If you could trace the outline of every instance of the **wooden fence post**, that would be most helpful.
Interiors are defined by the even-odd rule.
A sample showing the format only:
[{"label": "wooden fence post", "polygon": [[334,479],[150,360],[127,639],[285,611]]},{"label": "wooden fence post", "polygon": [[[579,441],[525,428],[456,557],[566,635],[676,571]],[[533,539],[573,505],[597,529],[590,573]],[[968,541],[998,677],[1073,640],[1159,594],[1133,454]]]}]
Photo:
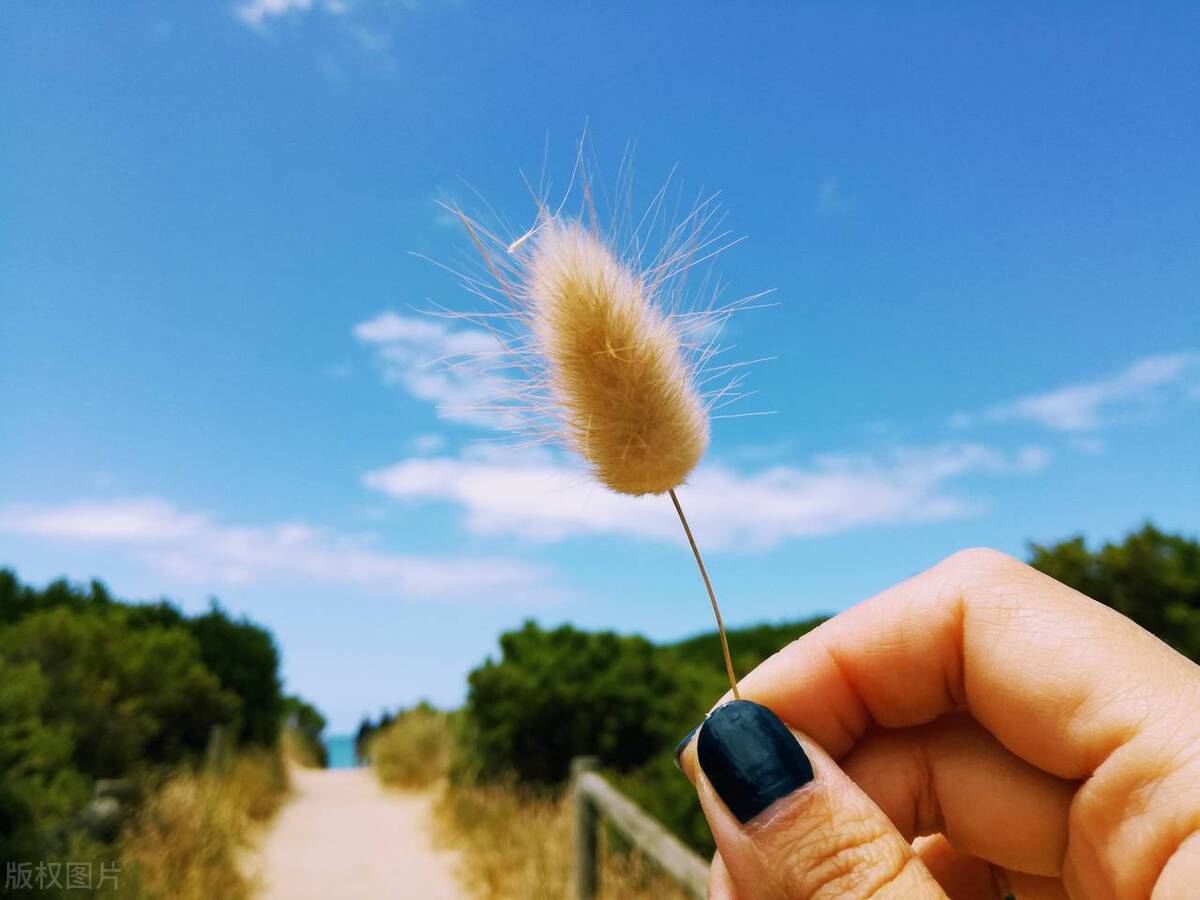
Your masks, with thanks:
[{"label": "wooden fence post", "polygon": [[707,896],[709,864],[597,773],[594,758],[580,758],[572,762],[572,776],[576,824],[575,887],[578,900],[595,900],[599,888],[598,821],[602,818],[612,825],[641,853],[678,884],[687,894],[700,900]]},{"label": "wooden fence post", "polygon": [[573,760],[571,768],[575,810],[575,854],[574,877],[575,895],[578,900],[595,900],[598,892],[598,881],[597,812],[595,806],[585,791],[580,789],[579,780],[581,775],[597,768],[597,759],[593,757],[580,757]]},{"label": "wooden fence post", "polygon": [[211,729],[206,752],[205,763],[206,770],[209,774],[218,775],[224,772],[228,764],[229,746],[225,728],[222,724],[216,724]]}]

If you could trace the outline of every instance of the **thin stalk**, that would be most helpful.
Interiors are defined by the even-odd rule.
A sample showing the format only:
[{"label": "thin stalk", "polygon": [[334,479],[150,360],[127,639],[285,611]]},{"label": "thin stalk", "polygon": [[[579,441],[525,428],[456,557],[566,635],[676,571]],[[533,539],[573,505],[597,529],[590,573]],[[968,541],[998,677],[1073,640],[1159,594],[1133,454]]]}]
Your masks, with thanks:
[{"label": "thin stalk", "polygon": [[735,701],[741,699],[733,666],[725,629],[714,590],[696,542],[684,512],[674,489],[668,491],[696,561],[711,603],[717,626],[724,657],[725,667]]}]

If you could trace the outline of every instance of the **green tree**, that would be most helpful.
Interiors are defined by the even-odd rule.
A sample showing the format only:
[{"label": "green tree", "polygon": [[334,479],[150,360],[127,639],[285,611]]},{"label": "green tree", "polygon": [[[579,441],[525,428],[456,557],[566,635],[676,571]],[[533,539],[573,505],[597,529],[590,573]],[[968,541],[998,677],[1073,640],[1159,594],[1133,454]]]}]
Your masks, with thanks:
[{"label": "green tree", "polygon": [[45,845],[47,834],[67,823],[86,798],[87,788],[85,778],[72,764],[72,742],[66,726],[47,723],[44,716],[50,685],[34,663],[16,663],[0,658],[0,859],[36,859],[48,849]]},{"label": "green tree", "polygon": [[519,630],[506,633],[500,637],[501,658],[490,660],[470,674],[466,714],[467,757],[484,778],[514,773],[523,781],[545,785],[561,783],[568,775],[571,758],[586,754],[598,756],[605,766],[624,771],[641,765],[670,741],[678,716],[678,697],[672,671],[654,646],[644,638],[585,632],[566,626],[546,631],[530,620]]},{"label": "green tree", "polygon": [[241,742],[272,747],[277,740],[285,709],[279,672],[279,654],[271,633],[245,618],[234,620],[214,600],[209,612],[187,621],[187,627],[198,643],[205,666],[217,676],[222,686],[236,694],[241,699],[241,719],[240,738]]},{"label": "green tree", "polygon": [[1124,614],[1193,660],[1200,661],[1200,543],[1184,536],[1164,533],[1149,523],[1119,543],[1107,543],[1094,551],[1090,551],[1081,535],[1050,546],[1030,544],[1030,562],[1034,567]]},{"label": "green tree", "polygon": [[239,710],[238,696],[222,689],[218,680],[203,664],[197,644],[187,632],[178,628],[130,628],[119,610],[74,612],[67,604],[28,615],[0,634],[0,654],[10,665],[33,664],[46,682],[44,717],[49,726],[63,729],[71,740],[74,765],[89,777],[111,777],[126,774],[138,761],[174,762],[204,750],[212,725],[234,722]]}]

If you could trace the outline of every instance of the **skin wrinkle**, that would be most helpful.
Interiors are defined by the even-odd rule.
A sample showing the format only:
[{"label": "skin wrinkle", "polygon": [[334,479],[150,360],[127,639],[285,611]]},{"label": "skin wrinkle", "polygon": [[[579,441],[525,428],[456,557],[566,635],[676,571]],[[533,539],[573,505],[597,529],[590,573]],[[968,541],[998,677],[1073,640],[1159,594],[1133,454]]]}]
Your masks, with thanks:
[{"label": "skin wrinkle", "polygon": [[[1147,891],[1160,878],[1171,857],[1193,831],[1200,829],[1200,811],[1184,814],[1175,827],[1152,816],[1155,808],[1154,795],[1165,791],[1173,798],[1179,789],[1168,783],[1174,776],[1192,777],[1186,764],[1163,771],[1162,745],[1142,749],[1150,741],[1142,734],[1111,755],[1104,765],[1082,786],[1076,796],[1080,806],[1078,832],[1094,858],[1103,858],[1098,850],[1111,844],[1114,832],[1140,831],[1139,820],[1149,819],[1147,829],[1154,844],[1163,846],[1157,853],[1145,846],[1140,847],[1138,859],[1145,864],[1146,875],[1137,881],[1146,883]],[[1116,871],[1110,866],[1110,880],[1119,885],[1130,872],[1128,865]],[[1116,773],[1110,775],[1109,768],[1116,768]],[[1094,804],[1096,811],[1088,810]]]},{"label": "skin wrinkle", "polygon": [[826,656],[837,671],[843,683],[849,687],[851,695],[855,701],[856,721],[848,723],[844,721],[840,711],[836,715],[837,722],[845,731],[849,739],[845,751],[833,757],[836,759],[848,752],[860,741],[870,728],[874,719],[873,715],[857,689],[835,651],[826,642],[821,647]]},{"label": "skin wrinkle", "polygon": [[[891,819],[906,841],[924,835],[945,834],[957,849],[1000,865],[1020,865],[1021,859],[1043,876],[1059,875],[1062,846],[1065,842],[1067,809],[1074,785],[1063,784],[1012,755],[969,716],[961,713],[923,726],[891,732],[884,730],[869,735],[856,753],[844,761],[843,769]],[[999,840],[979,825],[979,815],[1019,815],[1024,802],[1034,803],[1030,824],[1022,830],[1023,836]],[[992,786],[999,786],[999,794],[991,801],[975,794]],[[1048,789],[1043,801],[1033,792]],[[1045,846],[1036,859],[1027,854]],[[974,802],[965,801],[962,791],[975,798]]]},{"label": "skin wrinkle", "polygon": [[[910,863],[917,860],[914,855],[905,856],[899,853],[887,833],[880,828],[878,822],[864,820],[862,834],[853,829],[842,832],[833,852],[829,854],[822,853],[822,863],[808,871],[807,875],[815,875],[815,883],[808,893],[815,900],[822,898],[842,898],[848,895],[867,897],[876,896],[880,888],[901,876]],[[882,870],[883,878],[866,893],[861,893],[861,879],[864,868],[870,875]],[[863,866],[862,860],[874,857],[888,858],[889,866],[880,866],[877,859],[875,865]],[[809,851],[799,854],[803,859],[811,856]]]},{"label": "skin wrinkle", "polygon": [[[842,683],[846,685],[855,701],[854,707],[859,714],[857,724],[852,724],[846,729],[851,738],[849,746],[838,756],[834,756],[835,760],[853,750],[855,746],[870,729],[872,722],[877,721],[869,706],[863,699],[863,694],[858,689],[850,675],[850,671],[842,662],[834,648],[827,643],[822,643],[821,648],[828,659],[838,673]],[[838,724],[842,725],[841,715],[838,715]]]},{"label": "skin wrinkle", "polygon": [[[992,565],[997,561],[989,551],[983,551],[981,562],[987,562],[986,566],[977,568],[975,559],[958,560],[959,553],[950,559],[956,562],[965,563],[968,572],[982,568],[985,575],[968,575],[967,579],[959,582],[960,586],[955,595],[955,603],[969,610],[971,604],[965,598],[975,592],[1019,598],[1008,610],[1014,621],[1026,616],[1039,627],[1045,622],[1044,612],[1029,609],[1025,591],[1017,587],[1007,591],[995,587]],[[1138,726],[1131,723],[1124,723],[1112,736],[1110,741],[1099,745],[1093,757],[1086,760],[1085,764],[1093,774],[1081,786],[1071,804],[1070,819],[1074,823],[1078,817],[1088,821],[1097,821],[1097,816],[1078,812],[1077,805],[1085,808],[1090,792],[1095,789],[1095,778],[1101,774],[1101,770],[1121,749],[1129,744],[1138,732]],[[1077,693],[1071,699],[1070,709],[1065,712],[1064,718],[1071,722],[1082,720],[1095,721],[1091,711],[1097,702],[1094,695]],[[1069,879],[1068,872],[1074,874],[1074,868],[1071,864],[1072,854],[1078,851],[1077,841],[1067,841],[1061,866],[1065,881]],[[1098,851],[1105,844],[1098,838],[1087,848],[1098,865],[1104,857]],[[964,651],[961,656],[964,670],[963,680],[965,689],[970,682],[967,676],[967,655]],[[1170,857],[1169,852],[1164,858],[1161,865],[1154,868],[1156,881]],[[1072,826],[1072,836],[1080,835],[1081,828]],[[976,551],[964,551],[962,555],[975,557]],[[1069,773],[1056,772],[1059,776],[1072,777]],[[1111,873],[1114,881],[1118,880],[1120,873]],[[960,638],[966,630],[958,630]],[[1074,775],[1077,779],[1084,773]],[[1112,701],[1105,698],[1105,704]],[[1123,820],[1118,820],[1117,828]]]},{"label": "skin wrinkle", "polygon": [[[960,581],[957,601],[965,606],[979,605],[969,598],[990,594],[1016,598],[1016,602],[998,607],[1007,611],[1011,621],[1026,618],[1039,624],[1045,621],[1045,612],[1030,608],[1027,589],[1015,587],[1005,591],[994,586],[1004,584],[1003,571],[1017,565],[1023,573],[1025,567],[1009,557],[990,550],[967,550],[955,554],[946,562],[967,573]],[[1131,728],[1126,725],[1113,739],[1111,745],[1103,745],[1094,756],[1089,754],[1081,764],[1071,769],[1051,767],[1045,769],[1058,776],[1071,780],[1084,779],[1091,775],[1104,760],[1130,738]],[[1090,712],[1094,702],[1093,695],[1076,691],[1055,691],[1053,695],[1061,701],[1066,696],[1070,701],[1069,709],[1057,717],[1070,723],[1082,720],[1092,722],[1098,719]],[[963,660],[963,676],[965,697],[972,696],[969,673],[968,660],[970,652],[964,641]],[[995,735],[995,730],[989,726],[986,715],[978,716],[987,709],[984,703],[970,704],[981,724]],[[1018,756],[1024,755],[1019,749],[1002,740],[1003,744]]]},{"label": "skin wrinkle", "polygon": [[932,764],[929,743],[925,741],[916,741],[913,746],[913,751],[918,761],[919,767],[918,785],[925,785],[925,790],[916,794],[916,817],[914,833],[924,835],[942,831],[945,827],[944,811],[941,804],[937,781],[937,768]]},{"label": "skin wrinkle", "polygon": [[964,592],[960,586],[955,592],[950,606],[954,620],[954,627],[950,629],[952,644],[947,656],[943,661],[943,671],[948,705],[952,708],[963,708],[968,706],[968,699],[965,670],[965,655],[964,651],[966,627],[967,605]]},{"label": "skin wrinkle", "polygon": [[[1143,718],[1138,727],[1128,725],[1118,745],[1108,747],[1101,760],[1076,793],[1070,810],[1071,834],[1063,864],[1064,882],[1071,881],[1085,881],[1072,863],[1073,857],[1082,850],[1094,867],[1105,870],[1109,881],[1120,886],[1132,874],[1129,861],[1116,866],[1102,851],[1112,843],[1114,833],[1129,832],[1137,819],[1144,818],[1151,805],[1145,795],[1166,790],[1171,797],[1176,792],[1164,782],[1172,776],[1200,766],[1184,761],[1164,772],[1162,753],[1175,743],[1171,734],[1157,736],[1153,746],[1142,752],[1156,729]],[[1159,853],[1153,853],[1144,846],[1139,847],[1137,861],[1143,865],[1145,874],[1137,880],[1148,890],[1160,879],[1172,855],[1187,838],[1187,820],[1178,828],[1163,827],[1164,822],[1149,822],[1152,842],[1163,845]],[[1200,812],[1195,812],[1191,830],[1200,829]],[[1147,863],[1152,855],[1158,861]]]},{"label": "skin wrinkle", "polygon": [[894,885],[907,874],[913,865],[921,865],[919,860],[914,854],[906,857],[901,857],[901,865],[893,871],[872,888],[867,897],[881,897],[890,886]]}]

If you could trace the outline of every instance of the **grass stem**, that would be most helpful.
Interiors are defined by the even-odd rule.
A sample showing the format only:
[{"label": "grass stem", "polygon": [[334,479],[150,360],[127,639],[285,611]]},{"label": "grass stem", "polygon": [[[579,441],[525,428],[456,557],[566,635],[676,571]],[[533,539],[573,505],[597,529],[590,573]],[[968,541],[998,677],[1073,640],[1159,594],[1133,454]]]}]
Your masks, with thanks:
[{"label": "grass stem", "polygon": [[716,596],[700,552],[684,512],[674,489],[668,491],[696,561],[710,600],[715,618],[723,652],[725,666],[734,699],[741,700],[733,667],[726,633]]}]

